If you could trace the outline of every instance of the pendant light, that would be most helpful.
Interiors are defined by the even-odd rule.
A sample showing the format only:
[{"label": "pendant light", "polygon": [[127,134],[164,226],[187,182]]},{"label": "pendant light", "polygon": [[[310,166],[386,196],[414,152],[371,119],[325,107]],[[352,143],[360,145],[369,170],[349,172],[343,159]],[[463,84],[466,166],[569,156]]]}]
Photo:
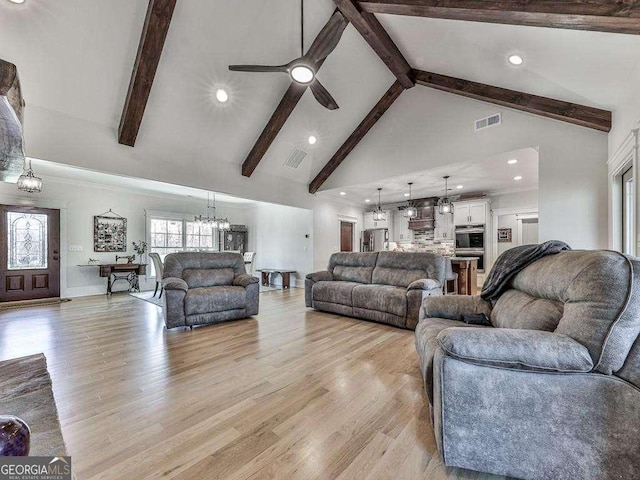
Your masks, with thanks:
[{"label": "pendant light", "polygon": [[42,193],[42,179],[34,174],[31,163],[31,159],[28,159],[28,167],[18,179],[17,184],[18,189],[30,193]]},{"label": "pendant light", "polygon": [[216,215],[216,201],[215,192],[213,195],[213,205],[211,205],[209,192],[207,195],[207,212],[206,216],[201,215],[195,216],[194,220],[196,224],[200,226],[207,225],[214,229],[226,230],[230,230],[230,223],[228,218],[218,218]]},{"label": "pendant light", "polygon": [[373,220],[376,221],[386,221],[386,214],[381,208],[380,201],[380,197],[382,188],[378,188],[378,203],[377,208],[373,213]]},{"label": "pendant light", "polygon": [[404,211],[404,216],[409,219],[413,219],[417,217],[417,209],[412,203],[412,188],[413,182],[409,182],[408,184],[409,188],[409,195],[408,206]]},{"label": "pendant light", "polygon": [[445,181],[445,196],[439,199],[438,203],[439,213],[442,214],[453,214],[453,206],[450,199],[448,197],[448,181],[449,175],[443,177]]}]

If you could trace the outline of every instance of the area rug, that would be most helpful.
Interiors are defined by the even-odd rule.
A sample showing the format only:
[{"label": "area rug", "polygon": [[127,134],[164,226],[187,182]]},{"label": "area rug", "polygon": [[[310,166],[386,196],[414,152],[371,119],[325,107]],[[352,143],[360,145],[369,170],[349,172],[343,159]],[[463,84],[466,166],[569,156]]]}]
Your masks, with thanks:
[{"label": "area rug", "polygon": [[0,311],[5,310],[42,306],[56,305],[67,302],[71,302],[71,299],[61,298],[56,297],[56,298],[41,299],[33,300],[17,301],[5,302],[0,305]]},{"label": "area rug", "polygon": [[141,300],[146,301],[162,308],[163,306],[163,299],[153,296],[154,291],[145,291],[141,292],[131,292],[128,294]]},{"label": "area rug", "polygon": [[31,431],[30,446],[30,456],[66,456],[67,452],[61,430],[50,377],[47,370],[46,359],[43,353],[0,362],[0,415],[14,415],[24,420],[29,426]]}]

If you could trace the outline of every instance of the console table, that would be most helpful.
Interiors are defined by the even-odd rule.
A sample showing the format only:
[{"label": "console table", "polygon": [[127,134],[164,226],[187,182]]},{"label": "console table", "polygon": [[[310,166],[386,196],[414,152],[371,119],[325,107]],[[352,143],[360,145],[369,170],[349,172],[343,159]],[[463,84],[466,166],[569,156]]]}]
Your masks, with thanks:
[{"label": "console table", "polygon": [[77,266],[84,267],[99,267],[99,277],[107,277],[107,295],[112,295],[112,286],[116,281],[125,280],[129,282],[129,291],[140,291],[139,282],[139,275],[146,275],[146,270],[147,264],[127,263],[99,264],[83,264]]},{"label": "console table", "polygon": [[270,286],[270,278],[271,274],[280,274],[282,278],[282,285],[283,289],[290,289],[290,275],[297,272],[292,270],[274,269],[259,269],[255,271],[261,272],[262,282],[262,286]]}]

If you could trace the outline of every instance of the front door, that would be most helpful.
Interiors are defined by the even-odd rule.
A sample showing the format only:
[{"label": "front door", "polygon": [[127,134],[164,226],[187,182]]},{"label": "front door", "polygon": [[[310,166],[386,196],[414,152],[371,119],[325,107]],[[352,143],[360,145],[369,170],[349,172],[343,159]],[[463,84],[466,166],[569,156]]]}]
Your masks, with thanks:
[{"label": "front door", "polygon": [[30,207],[0,205],[0,221],[2,225],[0,240],[0,302],[60,297],[60,214],[59,210]]},{"label": "front door", "polygon": [[340,222],[340,246],[341,244],[340,252],[353,252],[353,223],[349,222]]}]

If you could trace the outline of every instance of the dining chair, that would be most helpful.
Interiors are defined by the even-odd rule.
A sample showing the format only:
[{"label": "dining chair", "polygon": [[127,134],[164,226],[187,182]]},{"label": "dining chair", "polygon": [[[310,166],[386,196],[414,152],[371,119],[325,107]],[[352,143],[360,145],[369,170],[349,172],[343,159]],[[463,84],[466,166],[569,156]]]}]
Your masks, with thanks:
[{"label": "dining chair", "polygon": [[163,290],[162,283],[163,271],[164,269],[162,260],[158,253],[149,253],[149,257],[151,258],[153,262],[156,275],[156,284],[153,296],[154,298],[158,292],[158,288],[160,288],[160,294],[158,298],[162,298]]},{"label": "dining chair", "polygon": [[[243,257],[244,257],[245,268],[247,269],[247,273],[252,274],[253,272],[253,267],[255,256],[255,252],[254,252],[249,251],[244,253]],[[251,265],[248,268],[247,265]]]}]

